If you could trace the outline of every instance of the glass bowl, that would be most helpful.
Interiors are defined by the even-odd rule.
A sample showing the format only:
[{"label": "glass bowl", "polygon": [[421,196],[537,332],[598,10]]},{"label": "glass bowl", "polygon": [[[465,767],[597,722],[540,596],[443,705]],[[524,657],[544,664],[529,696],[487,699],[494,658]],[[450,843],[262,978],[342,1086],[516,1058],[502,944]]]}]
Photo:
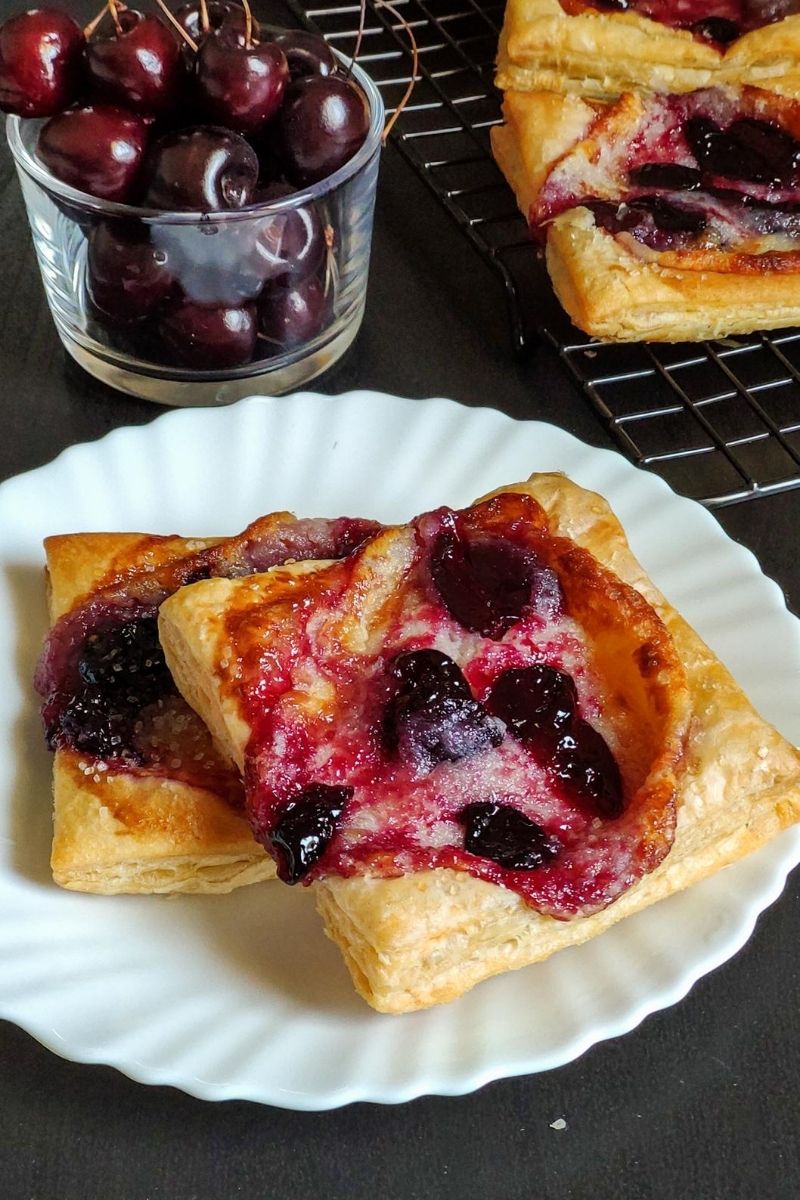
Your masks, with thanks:
[{"label": "glass bowl", "polygon": [[[351,73],[368,98],[371,119],[366,141],[352,159],[326,179],[281,198],[245,209],[211,213],[164,212],[96,199],[55,179],[34,154],[41,121],[8,117],[7,135],[18,173],[47,298],[59,336],[69,354],[92,375],[119,390],[163,405],[225,405],[253,392],[277,395],[299,388],[334,364],[351,344],[363,319],[384,109],[380,94],[367,75],[355,65]],[[118,245],[145,248],[147,263],[166,264],[175,289],[161,307],[127,303],[124,278],[104,268],[103,251]],[[214,326],[249,329],[264,309],[252,358],[235,366],[214,356]],[[286,344],[284,317],[288,309],[296,344]]]}]

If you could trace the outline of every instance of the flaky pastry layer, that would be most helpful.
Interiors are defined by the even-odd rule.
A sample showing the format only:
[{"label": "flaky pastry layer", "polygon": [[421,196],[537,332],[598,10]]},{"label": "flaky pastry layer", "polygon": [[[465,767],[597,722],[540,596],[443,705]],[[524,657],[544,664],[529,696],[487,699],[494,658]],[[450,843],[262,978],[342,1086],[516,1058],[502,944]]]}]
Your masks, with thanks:
[{"label": "flaky pastry layer", "polygon": [[612,98],[630,89],[676,93],[725,84],[758,86],[788,96],[800,96],[800,16],[791,16],[743,35],[724,50],[694,37],[689,31],[672,28],[633,12],[588,11],[569,16],[557,0],[508,0],[497,62],[497,85],[503,90],[570,92],[601,98]]}]

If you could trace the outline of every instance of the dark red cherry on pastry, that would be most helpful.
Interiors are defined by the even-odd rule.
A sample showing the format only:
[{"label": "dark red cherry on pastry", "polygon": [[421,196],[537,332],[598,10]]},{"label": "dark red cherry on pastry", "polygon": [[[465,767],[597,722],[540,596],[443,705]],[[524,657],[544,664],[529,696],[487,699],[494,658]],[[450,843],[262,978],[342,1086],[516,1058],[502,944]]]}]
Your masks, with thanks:
[{"label": "dark red cherry on pastry", "polygon": [[203,125],[168,133],[156,142],[149,153],[145,169],[146,183],[144,203],[155,208],[183,211],[214,211],[240,208],[252,202],[258,178],[258,159],[252,148],[241,136],[225,128]]},{"label": "dark red cherry on pastry", "polygon": [[147,126],[142,117],[115,106],[105,105],[91,105],[66,111],[51,118],[40,130],[37,147],[38,156],[55,177],[75,188],[105,200],[124,202],[131,199],[136,190],[144,158],[148,135]]},{"label": "dark red cherry on pastry", "polygon": [[87,289],[95,308],[115,323],[126,324],[150,316],[169,296],[176,285],[166,251],[154,245],[145,227],[137,222],[100,221],[89,233],[87,255]]},{"label": "dark red cherry on pastry", "polygon": [[161,340],[171,360],[182,366],[199,370],[221,370],[234,368],[251,361],[256,343],[256,310],[253,304],[234,306],[202,306],[187,301],[166,312],[160,319],[159,332]]},{"label": "dark red cherry on pastry", "polygon": [[539,744],[546,748],[552,748],[564,732],[571,727],[577,708],[577,694],[574,682],[568,674],[546,664],[535,664],[528,667],[507,669],[494,682],[486,703],[488,710],[504,722],[510,733],[522,740]]},{"label": "dark red cherry on pastry", "polygon": [[259,327],[261,336],[273,354],[302,345],[318,335],[330,320],[332,309],[332,300],[323,283],[314,276],[287,285],[280,283],[268,283],[262,293],[259,302]]},{"label": "dark red cherry on pastry", "polygon": [[734,21],[728,18],[711,16],[693,23],[690,27],[691,32],[702,39],[722,45],[729,45],[739,37],[742,31],[740,26]]},{"label": "dark red cherry on pastry", "polygon": [[254,133],[268,122],[280,108],[289,79],[289,67],[284,53],[275,42],[265,42],[249,46],[242,46],[219,37],[209,37],[203,42],[197,58],[196,83],[200,100],[210,120],[243,133]]},{"label": "dark red cherry on pastry", "polygon": [[613,819],[622,813],[624,806],[622,783],[618,766],[610,749],[601,734],[585,721],[576,718],[571,730],[561,736],[549,768],[572,799],[592,815]]},{"label": "dark red cherry on pastry", "polygon": [[432,649],[402,653],[391,662],[388,673],[391,694],[382,717],[382,739],[386,750],[412,766],[417,773],[427,773],[440,762],[453,762],[468,758],[499,745],[504,735],[502,724],[489,715],[481,704],[475,700],[459,667],[449,656]]},{"label": "dark red cherry on pastry", "polygon": [[465,829],[465,849],[471,854],[490,859],[505,868],[516,870],[534,870],[555,859],[561,848],[558,839],[547,834],[542,827],[513,806],[491,802],[476,802],[466,806],[458,816]]},{"label": "dark red cherry on pastry", "polygon": [[185,77],[181,47],[174,32],[156,16],[146,16],[136,10],[126,9],[117,15],[118,28],[94,35],[86,47],[85,59],[88,78],[98,93],[105,99],[142,113],[161,113],[177,104]]},{"label": "dark red cherry on pastry", "polygon": [[281,48],[285,54],[292,79],[310,75],[327,76],[333,74],[337,68],[337,61],[330,46],[324,38],[304,30],[287,30],[275,36],[274,40]]},{"label": "dark red cherry on pastry", "polygon": [[450,615],[466,628],[490,638],[499,639],[528,612],[534,611],[544,616],[554,616],[560,609],[564,600],[555,572],[543,566],[532,552],[510,541],[494,537],[464,539],[454,527],[440,533],[431,548],[430,571],[434,586]]},{"label": "dark red cherry on pastry", "polygon": [[[232,43],[244,45],[246,40],[246,18],[244,10],[239,4],[225,2],[225,0],[207,0],[205,10],[208,20],[208,28],[204,26],[203,5],[197,0],[191,1],[175,9],[174,16],[181,26],[198,45],[202,43],[208,35],[217,36]],[[253,33],[257,36],[258,30],[254,22]]]},{"label": "dark red cherry on pastry", "polygon": [[75,101],[80,85],[84,36],[79,26],[67,13],[51,8],[40,8],[14,15],[0,26],[0,110],[26,117],[44,117],[62,111]]},{"label": "dark red cherry on pastry", "polygon": [[331,786],[317,783],[309,786],[296,798],[288,802],[282,809],[274,826],[269,834],[269,841],[276,859],[279,877],[288,884],[294,884],[304,878],[323,856],[336,830],[338,824],[353,793],[351,787]]},{"label": "dark red cherry on pastry", "polygon": [[[317,272],[322,265],[326,248],[323,227],[317,210],[312,204],[288,209],[263,218],[258,223],[254,249],[256,269],[264,280],[275,280],[284,285],[298,282]],[[293,194],[294,189],[286,183],[274,183],[258,190],[254,197],[254,203],[263,204],[283,199]]]},{"label": "dark red cherry on pastry", "polygon": [[708,174],[730,179],[789,187],[795,185],[800,171],[800,142],[776,124],[752,118],[744,118],[734,122],[724,130],[708,117],[693,117],[684,126],[687,140],[701,170]]},{"label": "dark red cherry on pastry", "polygon": [[289,178],[298,185],[311,184],[333,174],[353,156],[365,141],[369,127],[369,107],[365,95],[355,82],[341,77],[313,75],[296,80],[287,90],[285,101],[278,118],[283,155]]},{"label": "dark red cherry on pastry", "polygon": [[702,179],[702,172],[695,168],[673,163],[653,163],[643,163],[629,172],[629,181],[635,186],[639,187],[663,189],[674,191],[699,189]]}]

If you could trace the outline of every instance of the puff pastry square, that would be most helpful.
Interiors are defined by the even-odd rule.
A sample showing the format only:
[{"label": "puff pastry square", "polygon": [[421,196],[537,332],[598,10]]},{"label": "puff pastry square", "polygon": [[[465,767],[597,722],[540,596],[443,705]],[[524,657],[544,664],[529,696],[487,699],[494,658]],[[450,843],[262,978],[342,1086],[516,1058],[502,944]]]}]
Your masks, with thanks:
[{"label": "puff pastry square", "polygon": [[[508,534],[507,516],[514,511],[563,589],[570,631],[529,617],[490,636],[435,623],[436,603],[413,588],[427,520],[377,536],[342,569],[309,564],[277,569],[242,583],[214,579],[178,591],[160,610],[160,631],[168,662],[183,693],[245,772],[250,816],[260,837],[281,859],[287,843],[286,822],[307,799],[309,777],[322,782],[313,799],[344,816],[314,847],[309,872],[328,934],[339,945],[358,992],[380,1012],[404,1012],[451,1000],[490,975],[534,962],[600,932],[615,921],[729,864],[800,818],[800,755],[756,714],[727,671],[652,585],[632,556],[622,530],[604,500],[553,474],[499,492],[462,518],[484,532],[487,510]],[[546,824],[547,793],[528,764],[520,776],[513,737],[487,743],[463,757],[385,771],[387,711],[370,725],[384,749],[364,748],[359,715],[387,673],[408,648],[432,644],[461,663],[475,695],[494,713],[495,686],[509,665],[534,659],[571,664],[583,711],[618,758],[626,800],[624,811],[603,816],[592,810],[573,845],[565,809],[558,809],[569,879],[558,879],[558,856],[528,866],[529,885],[520,883],[521,870],[495,871],[453,847],[453,802],[486,795],[487,781]],[[449,811],[414,827],[427,833],[408,842],[408,813],[418,822],[432,793],[449,801]],[[620,859],[602,857],[616,834]],[[344,685],[362,672],[361,691]],[[397,598],[413,596],[412,612]]]},{"label": "puff pastry square", "polygon": [[[711,6],[704,4],[679,6],[656,0],[634,0],[625,11],[609,11],[609,6],[594,6],[575,0],[508,0],[497,61],[497,84],[503,90],[568,92],[600,98],[612,98],[630,90],[680,93],[710,86],[751,84],[788,96],[800,96],[800,16],[790,15],[775,21],[775,13],[791,12],[793,4],[773,6],[764,18],[772,22],[757,28],[756,6],[741,4],[736,0]],[[709,7],[714,17],[722,16],[728,24],[722,41],[648,17],[647,12],[674,14],[688,26],[709,16]]]},{"label": "puff pastry square", "polygon": [[[298,522],[288,514],[278,514],[256,521],[240,538],[196,539],[115,533],[76,534],[48,538],[45,543],[51,632],[36,676],[54,749],[54,830],[51,863],[55,882],[68,889],[98,893],[227,892],[239,886],[275,877],[274,863],[254,839],[243,811],[243,793],[237,769],[215,747],[205,726],[170,686],[143,711],[134,726],[138,752],[103,753],[88,741],[65,736],[71,713],[60,690],[72,676],[71,691],[81,687],[80,673],[86,674],[85,648],[99,632],[103,637],[129,634],[142,614],[155,635],[155,611],[160,600],[192,574],[200,576],[211,571],[241,574],[284,558],[351,549],[344,530],[332,522]],[[373,524],[354,522],[354,545]]]},{"label": "puff pastry square", "polygon": [[546,243],[547,266],[558,297],[575,324],[589,334],[607,340],[689,341],[791,326],[800,322],[800,231],[796,209],[800,198],[800,104],[751,88],[718,88],[679,96],[644,96],[630,92],[611,105],[544,93],[507,93],[504,105],[505,124],[492,132],[493,149],[536,238]]}]

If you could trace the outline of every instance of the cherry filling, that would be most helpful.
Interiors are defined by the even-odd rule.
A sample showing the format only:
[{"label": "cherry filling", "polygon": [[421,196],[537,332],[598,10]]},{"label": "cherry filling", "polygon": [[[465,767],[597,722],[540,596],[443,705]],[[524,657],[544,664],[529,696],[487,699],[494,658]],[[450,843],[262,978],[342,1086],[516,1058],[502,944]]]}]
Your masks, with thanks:
[{"label": "cherry filling", "polygon": [[464,845],[468,853],[490,860],[507,869],[531,871],[558,857],[561,847],[557,838],[548,835],[541,826],[514,807],[490,802],[477,802],[466,806],[459,815],[459,819],[466,829]]},{"label": "cherry filling", "polygon": [[532,551],[509,540],[491,537],[465,539],[454,521],[447,521],[446,526],[433,543],[430,559],[431,577],[439,596],[451,615],[464,627],[491,639],[499,639],[529,611],[552,616],[562,607],[561,590],[555,573],[542,565]]},{"label": "cherry filling", "polygon": [[685,207],[656,195],[648,195],[615,204],[603,201],[588,201],[585,206],[593,212],[596,225],[612,234],[627,233],[655,250],[674,250],[687,248],[694,244],[698,235],[706,229],[707,221],[703,212]]},{"label": "cherry filling", "polygon": [[353,788],[315,783],[308,787],[295,799],[288,802],[280,813],[270,835],[270,840],[276,859],[279,878],[290,885],[298,882],[316,865],[325,852],[348,802],[353,794]]},{"label": "cherry filling", "polygon": [[246,592],[226,616],[226,631],[234,656],[229,685],[243,706],[252,732],[245,756],[247,811],[256,837],[276,856],[281,879],[309,883],[328,876],[388,876],[446,866],[514,890],[539,910],[561,917],[602,908],[653,864],[650,846],[642,837],[641,815],[623,792],[619,766],[596,726],[604,699],[580,628],[572,617],[554,565],[567,550],[553,547],[522,496],[498,498],[461,515],[445,509],[419,517],[408,545],[413,558],[403,568],[367,645],[346,653],[330,629],[339,627],[360,587],[359,555],[327,568],[313,583],[296,582],[290,620],[275,622]]},{"label": "cherry filling", "polygon": [[432,649],[400,654],[391,664],[389,674],[395,690],[384,711],[382,725],[383,743],[387,750],[412,766],[416,774],[426,773],[439,763],[467,758],[499,745],[504,735],[502,723],[487,714],[482,704],[475,700],[458,665],[447,655]]},{"label": "cherry filling", "polygon": [[[750,89],[735,97],[721,90],[709,89],[685,96],[650,97],[644,114],[626,140],[603,139],[602,117],[598,129],[601,185],[597,192],[597,168],[590,169],[581,145],[557,163],[541,191],[531,215],[533,229],[545,235],[550,220],[573,207],[585,206],[593,213],[596,225],[612,235],[627,234],[655,251],[740,248],[746,253],[794,249],[800,200],[800,141],[777,121],[769,118],[773,107]],[[753,239],[769,235],[781,236],[785,243],[755,248]]]},{"label": "cherry filling", "polygon": [[702,0],[561,0],[562,7],[571,14],[593,9],[601,11],[634,12],[669,27],[688,30],[700,39],[726,47],[744,33],[770,24],[800,10],[799,0],[713,0],[709,3]]},{"label": "cherry filling", "polygon": [[155,617],[150,615],[117,623],[109,623],[88,635],[77,662],[77,678],[71,691],[58,693],[46,708],[47,738],[51,748],[68,745],[84,752],[104,758],[121,758],[140,765],[145,757],[136,743],[136,722],[143,709],[167,696],[177,694],[159,642]]},{"label": "cherry filling", "polygon": [[487,699],[488,710],[502,719],[511,733],[523,742],[561,785],[569,797],[592,814],[608,818],[618,817],[623,811],[622,784],[618,766],[605,740],[577,711],[577,692],[573,680],[564,672],[543,663],[528,667],[504,671],[496,680]]}]

